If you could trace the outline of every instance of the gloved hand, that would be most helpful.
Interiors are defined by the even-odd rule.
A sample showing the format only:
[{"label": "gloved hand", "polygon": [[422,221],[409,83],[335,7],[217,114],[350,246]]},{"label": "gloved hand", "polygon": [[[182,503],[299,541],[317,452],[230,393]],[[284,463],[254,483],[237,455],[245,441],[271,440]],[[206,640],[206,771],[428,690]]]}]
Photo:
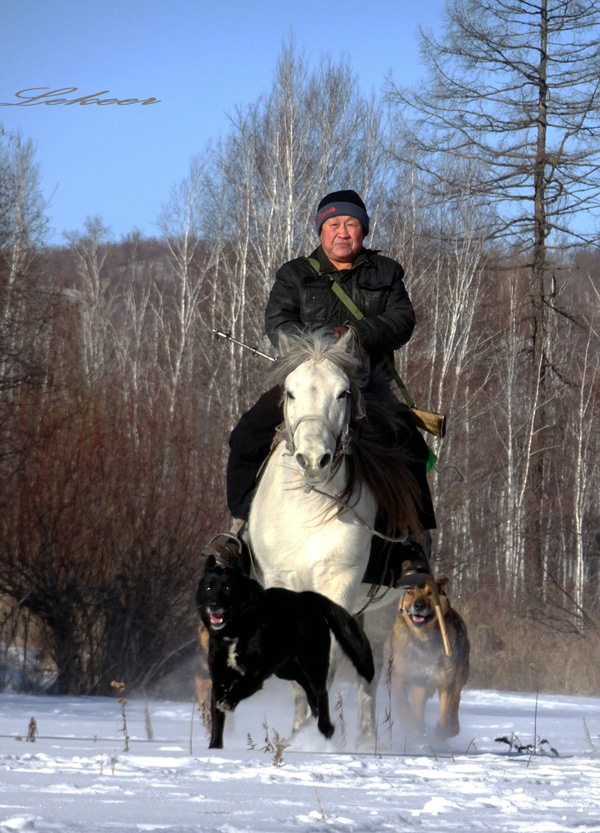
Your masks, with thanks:
[{"label": "gloved hand", "polygon": [[339,338],[347,332],[349,328],[346,326],[342,325],[338,325],[333,328],[333,331],[335,338]]}]

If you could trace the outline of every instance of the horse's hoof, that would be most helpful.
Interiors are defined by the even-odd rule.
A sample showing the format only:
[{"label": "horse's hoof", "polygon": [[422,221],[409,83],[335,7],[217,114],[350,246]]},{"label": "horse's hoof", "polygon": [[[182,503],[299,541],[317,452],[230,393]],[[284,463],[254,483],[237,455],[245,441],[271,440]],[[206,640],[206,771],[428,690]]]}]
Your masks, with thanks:
[{"label": "horse's hoof", "polygon": [[372,733],[362,733],[357,736],[356,740],[355,745],[356,750],[362,752],[374,752],[376,745],[375,739]]}]

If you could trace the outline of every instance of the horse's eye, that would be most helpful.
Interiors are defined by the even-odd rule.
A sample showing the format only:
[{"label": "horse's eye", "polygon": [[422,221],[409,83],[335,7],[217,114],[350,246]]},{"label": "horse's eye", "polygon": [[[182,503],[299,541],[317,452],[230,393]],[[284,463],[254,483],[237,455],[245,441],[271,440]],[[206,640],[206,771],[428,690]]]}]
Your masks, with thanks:
[{"label": "horse's eye", "polygon": [[341,400],[345,399],[350,397],[351,393],[349,390],[344,391],[338,395],[338,399]]},{"label": "horse's eye", "polygon": [[287,392],[286,390],[286,395],[287,399],[293,401],[295,400],[295,396],[288,390]]}]

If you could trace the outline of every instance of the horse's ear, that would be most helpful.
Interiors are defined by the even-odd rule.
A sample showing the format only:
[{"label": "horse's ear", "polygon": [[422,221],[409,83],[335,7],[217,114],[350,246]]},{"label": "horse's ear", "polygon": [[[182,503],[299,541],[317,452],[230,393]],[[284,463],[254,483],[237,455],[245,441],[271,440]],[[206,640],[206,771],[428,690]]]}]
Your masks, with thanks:
[{"label": "horse's ear", "polygon": [[347,332],[342,335],[338,340],[340,348],[347,354],[359,360],[365,367],[369,365],[369,356],[359,342],[356,332],[350,326]]},{"label": "horse's ear", "polygon": [[343,348],[345,352],[351,354],[357,352],[358,342],[356,336],[354,332],[351,328],[348,328],[347,332],[342,335],[339,339],[339,345]]}]

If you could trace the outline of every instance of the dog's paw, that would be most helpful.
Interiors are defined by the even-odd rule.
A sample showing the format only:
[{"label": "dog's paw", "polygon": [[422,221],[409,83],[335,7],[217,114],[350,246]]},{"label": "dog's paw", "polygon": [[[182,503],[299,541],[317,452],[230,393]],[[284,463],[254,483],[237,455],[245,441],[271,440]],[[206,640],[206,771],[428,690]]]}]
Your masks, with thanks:
[{"label": "dog's paw", "polygon": [[460,733],[460,725],[458,720],[451,720],[444,726],[442,726],[438,723],[435,727],[434,732],[435,736],[438,740],[445,741],[450,738],[454,737]]},{"label": "dog's paw", "polygon": [[335,730],[334,727],[330,721],[324,720],[319,719],[318,724],[318,728],[322,735],[323,734],[326,739],[330,739],[333,735]]},{"label": "dog's paw", "polygon": [[224,697],[217,702],[216,706],[219,711],[224,712],[233,712],[237,704],[231,702],[228,698]]}]

